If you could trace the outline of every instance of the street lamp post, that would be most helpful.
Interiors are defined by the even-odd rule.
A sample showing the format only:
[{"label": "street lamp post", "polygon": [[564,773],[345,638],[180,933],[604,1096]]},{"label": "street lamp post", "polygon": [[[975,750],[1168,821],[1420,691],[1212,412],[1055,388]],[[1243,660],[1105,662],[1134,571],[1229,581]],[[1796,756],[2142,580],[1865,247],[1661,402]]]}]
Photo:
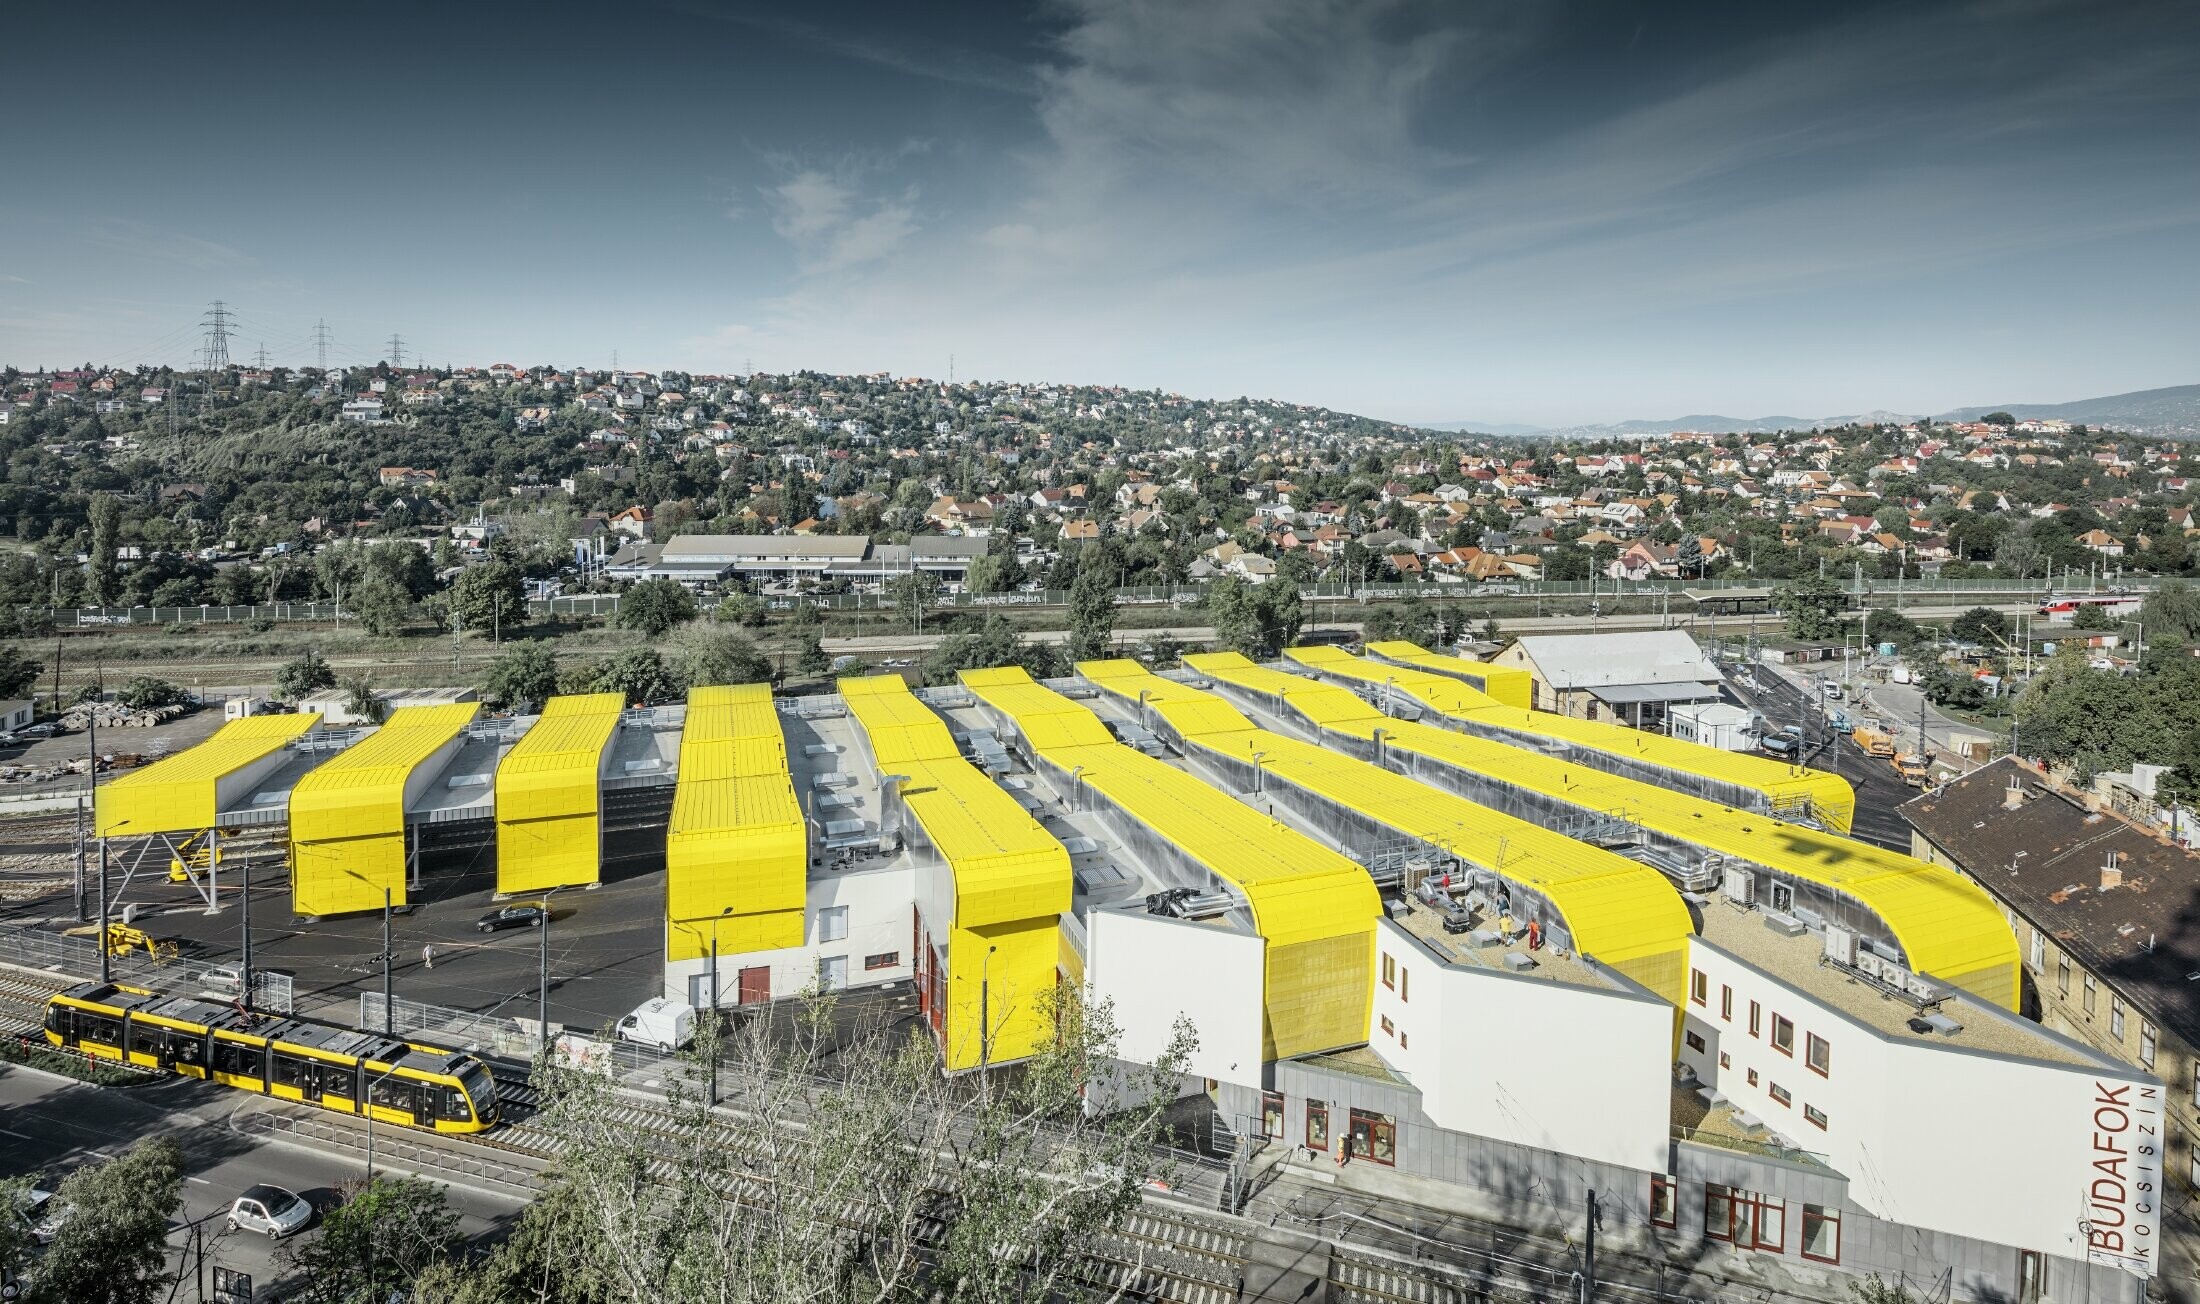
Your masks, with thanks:
[{"label": "street lamp post", "polygon": [[989,944],[987,951],[981,962],[981,1006],[980,1010],[981,1060],[981,1070],[989,1066],[991,1034],[989,1003],[989,970],[991,955],[998,950],[997,944]]},{"label": "street lamp post", "polygon": [[385,885],[383,892],[385,900],[382,918],[382,991],[385,1035],[393,1035],[392,961],[393,957],[392,924],[392,890]]},{"label": "street lamp post", "polygon": [[551,899],[560,888],[552,888],[543,895],[541,903],[542,921],[539,927],[538,952],[538,1029],[542,1054],[547,1054],[549,1045],[547,1014],[547,941],[552,914]]}]

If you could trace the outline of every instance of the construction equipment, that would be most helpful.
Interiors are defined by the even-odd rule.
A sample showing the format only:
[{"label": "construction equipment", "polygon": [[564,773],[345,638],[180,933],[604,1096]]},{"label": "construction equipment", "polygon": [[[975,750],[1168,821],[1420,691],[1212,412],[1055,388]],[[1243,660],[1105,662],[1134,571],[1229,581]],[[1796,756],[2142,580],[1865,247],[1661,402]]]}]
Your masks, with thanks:
[{"label": "construction equipment", "polygon": [[[173,940],[157,941],[147,933],[129,924],[117,922],[106,925],[106,953],[113,958],[123,958],[141,947],[154,962],[163,964],[175,960],[180,954],[180,944]],[[100,930],[96,924],[64,930],[63,935],[96,937]]]},{"label": "construction equipment", "polygon": [[176,845],[177,855],[170,860],[169,877],[171,882],[182,883],[201,878],[210,867],[217,866],[221,858],[218,848],[209,845],[209,831],[202,831]]},{"label": "construction equipment", "polygon": [[1894,757],[1892,764],[1895,770],[1906,785],[1921,788],[1926,786],[1930,771],[1930,760],[1922,755],[1908,753]]},{"label": "construction equipment", "polygon": [[1894,739],[1889,735],[1867,727],[1859,726],[1853,733],[1854,742],[1869,756],[1887,758],[1894,757],[1896,749]]}]

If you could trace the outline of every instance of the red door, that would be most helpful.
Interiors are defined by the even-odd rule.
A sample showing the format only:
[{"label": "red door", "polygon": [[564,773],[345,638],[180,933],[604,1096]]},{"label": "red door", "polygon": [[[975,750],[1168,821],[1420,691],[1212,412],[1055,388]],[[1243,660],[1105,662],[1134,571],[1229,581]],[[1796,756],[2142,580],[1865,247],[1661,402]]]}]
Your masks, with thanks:
[{"label": "red door", "polygon": [[743,967],[737,972],[738,1004],[745,1005],[767,1003],[771,998],[771,971],[768,966]]}]

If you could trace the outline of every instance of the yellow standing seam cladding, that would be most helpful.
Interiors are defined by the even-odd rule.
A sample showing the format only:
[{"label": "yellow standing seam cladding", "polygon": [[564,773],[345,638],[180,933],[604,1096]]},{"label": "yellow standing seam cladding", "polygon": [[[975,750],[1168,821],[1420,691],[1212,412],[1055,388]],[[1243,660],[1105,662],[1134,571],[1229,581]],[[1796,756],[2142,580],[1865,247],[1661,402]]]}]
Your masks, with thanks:
[{"label": "yellow standing seam cladding", "polygon": [[[1375,922],[1381,904],[1364,868],[1182,771],[1116,742],[1100,719],[1088,709],[1035,682],[1020,668],[962,671],[960,679],[981,700],[1012,721],[1034,751],[1065,772],[1083,770],[1078,779],[1238,890],[1247,900],[1256,933],[1265,940],[1263,1058],[1287,1058],[1365,1042],[1371,1004]],[[1159,956],[1141,962],[1166,963]]]},{"label": "yellow standing seam cladding", "polygon": [[1533,676],[1529,671],[1515,667],[1501,667],[1470,659],[1434,653],[1406,639],[1367,642],[1367,651],[1388,661],[1464,680],[1502,705],[1524,710],[1533,710]]},{"label": "yellow standing seam cladding", "polygon": [[218,784],[230,775],[269,756],[320,724],[321,714],[310,712],[249,717],[225,723],[204,741],[177,754],[112,779],[98,787],[95,804],[95,833],[101,837],[140,837],[161,833],[194,832],[212,827],[218,814]]},{"label": "yellow standing seam cladding", "polygon": [[1028,1057],[1054,1036],[1048,1001],[1062,963],[1060,916],[1072,905],[1072,876],[1068,853],[1021,805],[963,758],[944,722],[896,675],[841,679],[839,688],[850,714],[865,731],[882,774],[900,774],[898,796],[946,863],[953,880],[954,916],[948,923],[947,981],[942,1038],[948,1068],[958,1070]]},{"label": "yellow standing seam cladding", "polygon": [[387,900],[394,905],[407,904],[405,809],[406,788],[416,769],[452,741],[477,716],[478,703],[399,708],[372,734],[308,773],[291,791],[289,817],[294,907],[298,914],[318,916],[381,909]]},{"label": "yellow standing seam cladding", "polygon": [[598,883],[601,876],[601,780],[604,753],[615,734],[626,702],[622,693],[551,697],[536,722],[498,764],[494,777],[498,892],[508,894],[536,892],[558,887]]},{"label": "yellow standing seam cladding", "polygon": [[804,938],[808,852],[807,826],[793,787],[782,729],[768,684],[698,687],[688,697],[674,801],[667,834],[668,959],[706,959],[715,947],[721,956],[802,946]]},{"label": "yellow standing seam cladding", "polygon": [[1679,773],[1698,775],[1762,793],[1774,809],[1806,799],[1816,820],[1841,833],[1850,831],[1855,803],[1853,787],[1839,775],[1604,722],[1583,720],[1551,712],[1506,706],[1451,675],[1397,663],[1369,661],[1332,647],[1288,648],[1286,657],[1311,669],[1376,685],[1388,682],[1439,713],[1467,722],[1557,740],[1571,745]]},{"label": "yellow standing seam cladding", "polygon": [[[1469,864],[1488,868],[1547,897],[1565,921],[1576,950],[1614,968],[1677,1007],[1683,998],[1690,917],[1675,888],[1654,869],[1375,765],[1298,739],[1261,729],[1224,699],[1155,675],[1134,660],[1079,662],[1077,670],[1098,687],[1134,703],[1143,691],[1147,708],[1168,721],[1186,740],[1248,765],[1257,751],[1263,770],[1399,832],[1439,847]],[[1202,658],[1185,659],[1196,670]]]},{"label": "yellow standing seam cladding", "polygon": [[1983,889],[1948,870],[1852,838],[1742,810],[1589,768],[1568,760],[1426,724],[1389,719],[1342,687],[1255,666],[1234,654],[1187,658],[1203,675],[1281,699],[1320,728],[1363,738],[1382,727],[1389,745],[1557,798],[1584,810],[1613,815],[1668,837],[1830,889],[1856,901],[1883,921],[1908,958],[1910,968],[1952,982],[1982,1000],[2015,1011],[2019,1001],[2019,948],[2008,922]]}]

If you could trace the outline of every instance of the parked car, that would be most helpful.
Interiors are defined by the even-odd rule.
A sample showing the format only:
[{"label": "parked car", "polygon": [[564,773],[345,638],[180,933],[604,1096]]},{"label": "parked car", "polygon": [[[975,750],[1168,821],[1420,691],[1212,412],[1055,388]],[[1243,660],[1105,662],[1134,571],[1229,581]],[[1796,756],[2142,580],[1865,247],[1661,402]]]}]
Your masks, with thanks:
[{"label": "parked car", "polygon": [[34,1187],[21,1193],[17,1203],[16,1214],[24,1228],[38,1245],[49,1244],[59,1227],[73,1212],[72,1207],[58,1200],[51,1191]]},{"label": "parked car", "polygon": [[256,1232],[280,1240],[304,1228],[313,1219],[313,1207],[296,1193],[278,1186],[261,1184],[250,1188],[234,1201],[227,1220],[230,1229]]},{"label": "parked car", "polygon": [[43,739],[53,737],[57,731],[55,725],[48,723],[38,723],[27,726],[18,732],[18,737],[22,739]]},{"label": "parked car", "polygon": [[545,904],[537,902],[504,905],[478,918],[476,926],[478,931],[485,934],[516,928],[529,927],[538,928],[543,926],[549,916]]}]

